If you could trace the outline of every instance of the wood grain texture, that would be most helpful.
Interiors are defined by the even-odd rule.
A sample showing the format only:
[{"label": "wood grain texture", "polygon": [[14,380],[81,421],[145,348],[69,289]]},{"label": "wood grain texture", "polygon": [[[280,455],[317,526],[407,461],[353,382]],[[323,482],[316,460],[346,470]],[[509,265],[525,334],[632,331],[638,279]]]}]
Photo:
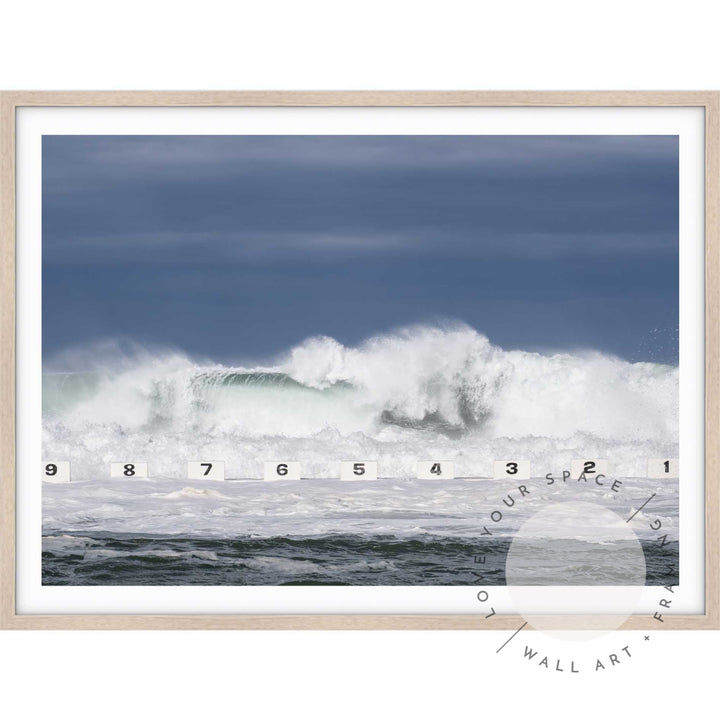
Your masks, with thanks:
[{"label": "wood grain texture", "polygon": [[16,106],[90,106],[94,107],[139,106],[147,107],[160,106],[195,107],[225,106],[266,107],[317,107],[330,106],[363,107],[452,107],[471,106],[494,107],[555,107],[584,106],[588,107],[707,106],[715,93],[704,91],[545,91],[267,91],[17,91],[5,93],[10,103]]},{"label": "wood grain texture", "polygon": [[9,97],[0,94],[0,627],[10,627],[15,615],[14,593],[15,577],[15,254],[14,119],[14,105]]},{"label": "wood grain texture", "polygon": [[[544,629],[575,630],[607,627],[609,616],[601,618],[594,616],[537,616],[497,615],[490,619],[480,615],[439,614],[395,615],[385,614],[321,615],[118,615],[17,615],[10,618],[3,629],[62,630],[495,630],[516,630],[526,619],[531,627],[536,623]],[[625,621],[618,620],[618,630],[681,630],[712,629],[704,616],[664,616],[662,624],[650,616],[634,616]]]},{"label": "wood grain texture", "polygon": [[[0,629],[206,629],[251,629],[396,630],[400,629],[467,630],[514,630],[525,620],[519,616],[497,615],[487,620],[481,615],[332,615],[17,615],[15,605],[15,152],[15,109],[22,106],[53,107],[514,107],[704,107],[706,126],[706,168],[705,201],[706,272],[705,483],[705,569],[705,613],[701,615],[665,616],[662,624],[649,616],[633,616],[620,627],[624,629],[720,629],[720,331],[720,93],[704,91],[500,92],[468,91],[354,91],[347,92],[201,91],[83,91],[61,92],[20,91],[0,93],[0,390],[2,397],[0,408]],[[594,616],[555,616],[527,620],[566,629],[591,628],[599,621]]]},{"label": "wood grain texture", "polygon": [[720,93],[715,93],[709,100],[705,111],[706,133],[705,164],[705,388],[705,530],[706,612],[709,627],[720,629]]}]

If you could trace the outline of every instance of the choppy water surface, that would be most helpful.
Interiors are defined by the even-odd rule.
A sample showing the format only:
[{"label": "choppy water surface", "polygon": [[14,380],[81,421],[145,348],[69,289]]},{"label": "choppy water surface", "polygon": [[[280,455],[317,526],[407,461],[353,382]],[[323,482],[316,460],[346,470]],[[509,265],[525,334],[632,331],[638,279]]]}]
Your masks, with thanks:
[{"label": "choppy water surface", "polygon": [[[167,353],[144,354],[111,363],[98,361],[80,371],[47,373],[43,379],[43,458],[72,461],[72,483],[43,486],[44,582],[59,584],[274,584],[295,583],[408,584],[474,584],[477,554],[486,553],[485,581],[504,582],[504,560],[510,540],[525,521],[550,503],[577,500],[598,503],[616,512],[622,522],[654,492],[656,497],[631,523],[646,550],[648,582],[662,584],[677,570],[678,481],[645,479],[647,458],[678,457],[678,368],[654,363],[631,363],[599,353],[540,353],[502,350],[468,326],[416,327],[373,338],[358,347],[346,347],[328,337],[310,338],[267,366],[229,367]],[[568,523],[546,527],[546,564],[567,563],[568,581],[593,583],[592,556],[603,541],[601,529]],[[548,487],[543,475],[569,469],[574,459],[601,458],[609,461],[608,483],[603,487],[573,481]],[[531,494],[520,498],[514,482],[489,480],[494,459],[529,459],[535,480],[526,482]],[[378,461],[380,481],[343,483],[336,481],[341,461]],[[188,460],[225,461],[227,483],[183,480]],[[259,483],[264,461],[299,461],[303,480],[293,482]],[[453,462],[458,481],[413,480],[418,460]],[[112,461],[150,463],[150,479],[108,479]],[[650,523],[661,518],[665,545],[661,547]],[[623,480],[619,494],[609,490],[611,479]],[[502,523],[489,520],[496,509],[503,510]]]},{"label": "choppy water surface", "polygon": [[[648,584],[677,583],[678,553],[676,513],[677,484],[639,479],[624,479],[619,494],[577,481],[549,486],[544,478],[524,482],[529,494],[522,497],[508,481],[442,481],[388,480],[346,483],[335,480],[263,482],[205,482],[167,479],[90,481],[44,486],[43,582],[47,584],[269,584],[445,585],[504,584],[506,552],[520,527],[542,509],[578,499],[612,509],[620,526],[655,492],[655,499],[633,518],[631,528],[645,548]],[[561,566],[566,584],[608,584],[608,578],[593,575],[593,566],[608,566],[597,555],[609,553],[622,570],[622,545],[608,541],[612,528],[605,525],[576,527],[571,514],[566,521],[539,529],[537,561],[532,560],[538,582]],[[663,522],[663,537],[649,526],[658,518]],[[502,511],[502,521],[493,522],[491,512]]]}]

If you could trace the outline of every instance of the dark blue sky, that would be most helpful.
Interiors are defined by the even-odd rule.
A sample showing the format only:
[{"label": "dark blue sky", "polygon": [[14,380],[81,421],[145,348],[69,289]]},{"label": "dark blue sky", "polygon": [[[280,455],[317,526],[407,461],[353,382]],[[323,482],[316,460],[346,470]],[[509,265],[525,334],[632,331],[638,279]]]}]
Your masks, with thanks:
[{"label": "dark blue sky", "polygon": [[600,349],[631,359],[677,363],[678,291],[678,142],[675,136],[155,136],[46,136],[43,140],[43,353],[47,360],[68,347],[101,339],[122,338],[156,346],[168,346],[227,362],[268,357],[318,333],[348,344],[401,325],[449,319],[467,322],[503,348]]}]

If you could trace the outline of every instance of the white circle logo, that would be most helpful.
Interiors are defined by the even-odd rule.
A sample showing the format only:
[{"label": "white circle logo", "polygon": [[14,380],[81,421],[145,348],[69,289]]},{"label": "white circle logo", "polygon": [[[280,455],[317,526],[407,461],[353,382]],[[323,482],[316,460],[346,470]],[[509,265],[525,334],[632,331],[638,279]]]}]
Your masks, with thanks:
[{"label": "white circle logo", "polygon": [[[584,502],[564,502],[552,504],[535,514],[524,523],[513,539],[506,560],[506,583],[515,608],[535,629],[566,640],[585,640],[605,634],[620,627],[639,605],[646,581],[646,565],[642,545],[628,523],[614,512],[597,504]],[[583,630],[568,630],[568,621],[560,615],[592,615],[582,621]]]}]

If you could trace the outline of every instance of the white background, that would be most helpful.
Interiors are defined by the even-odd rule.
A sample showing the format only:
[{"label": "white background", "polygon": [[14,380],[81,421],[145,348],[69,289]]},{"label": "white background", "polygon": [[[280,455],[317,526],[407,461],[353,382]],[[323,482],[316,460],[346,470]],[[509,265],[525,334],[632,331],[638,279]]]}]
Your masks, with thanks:
[{"label": "white background", "polygon": [[[720,89],[717,4],[687,0],[683,3],[644,0],[487,2],[363,1],[172,2],[127,0],[123,3],[14,1],[2,7],[3,40],[0,44],[0,88],[35,89]],[[696,712],[712,715],[720,705],[716,692],[719,633],[654,633],[637,658],[601,676],[558,674],[525,664],[515,655],[495,655],[499,637],[481,633],[235,633],[227,632],[137,633],[0,633],[0,706],[5,717],[95,718],[156,717],[369,717],[579,717],[676,716]],[[584,654],[578,644],[566,650],[566,657]]]}]

